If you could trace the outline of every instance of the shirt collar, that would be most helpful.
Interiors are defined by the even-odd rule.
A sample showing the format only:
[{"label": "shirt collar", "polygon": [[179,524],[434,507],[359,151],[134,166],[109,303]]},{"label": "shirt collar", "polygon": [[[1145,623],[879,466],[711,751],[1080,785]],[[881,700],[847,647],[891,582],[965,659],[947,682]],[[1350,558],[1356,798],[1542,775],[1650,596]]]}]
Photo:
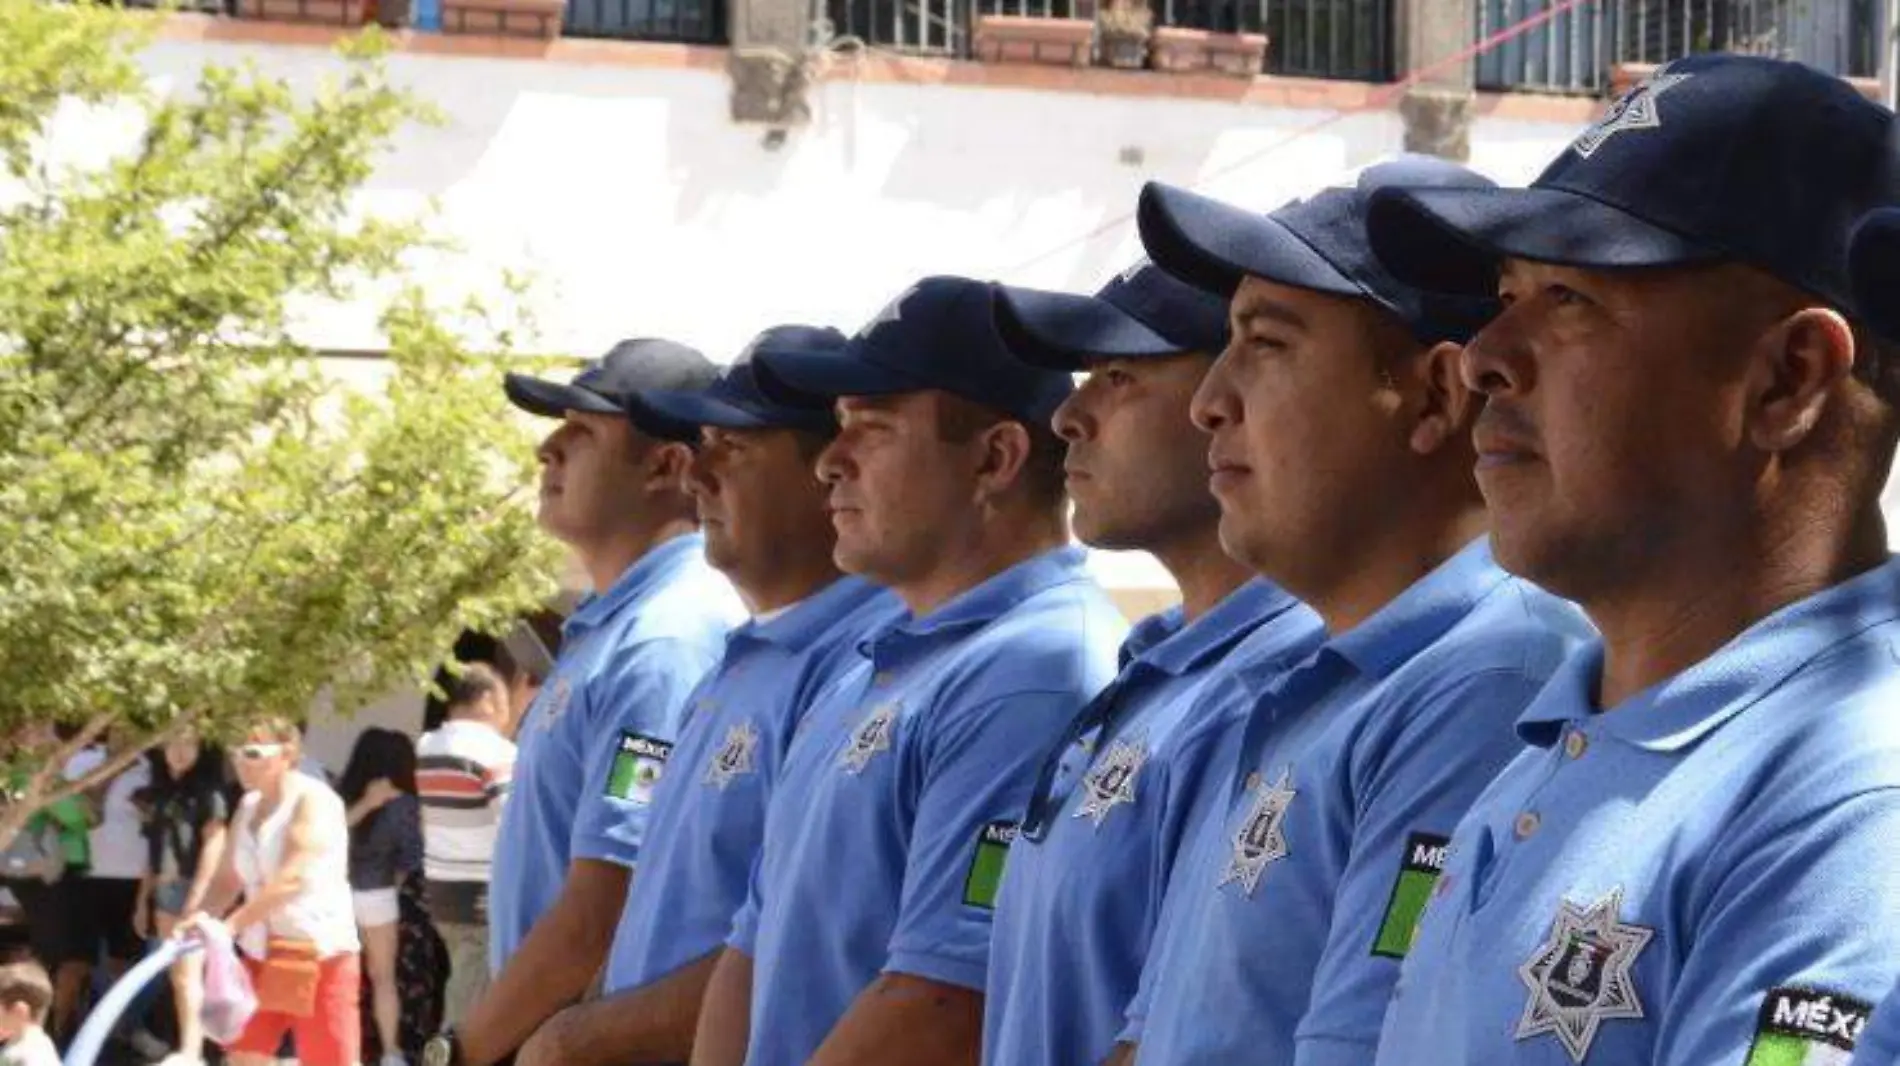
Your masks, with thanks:
[{"label": "shirt collar", "polygon": [[1358,625],[1328,642],[1328,647],[1368,677],[1382,677],[1441,637],[1510,576],[1494,562],[1488,538],[1481,536]]},{"label": "shirt collar", "polygon": [[1075,546],[1066,546],[1037,555],[1006,569],[954,597],[934,611],[920,618],[906,613],[859,645],[868,658],[890,645],[926,641],[941,635],[956,634],[984,626],[1039,593],[1084,578],[1085,551]]},{"label": "shirt collar", "polygon": [[1264,621],[1298,605],[1298,601],[1270,581],[1258,577],[1240,586],[1198,619],[1185,624],[1183,610],[1178,606],[1145,619],[1134,627],[1123,646],[1121,666],[1125,669],[1135,660],[1176,677],[1193,672],[1228,652]]},{"label": "shirt collar", "polygon": [[[1783,608],[1754,624],[1706,659],[1632,697],[1599,719],[1603,731],[1649,751],[1674,752],[1688,747],[1762,699],[1830,649],[1900,615],[1900,559],[1892,558],[1873,570]],[[1548,747],[1560,737],[1566,724],[1586,719],[1594,713],[1604,651],[1599,639],[1572,656],[1519,718],[1518,732],[1528,743]]]},{"label": "shirt collar", "polygon": [[699,555],[703,548],[703,536],[696,532],[674,537],[655,546],[628,567],[605,593],[584,595],[573,613],[563,625],[563,636],[567,639],[599,627],[628,607],[646,598],[677,576]]},{"label": "shirt collar", "polygon": [[728,643],[749,640],[773,644],[793,653],[801,652],[830,630],[847,615],[882,590],[859,577],[840,577],[818,591],[766,618],[759,618],[746,622],[731,633]]}]

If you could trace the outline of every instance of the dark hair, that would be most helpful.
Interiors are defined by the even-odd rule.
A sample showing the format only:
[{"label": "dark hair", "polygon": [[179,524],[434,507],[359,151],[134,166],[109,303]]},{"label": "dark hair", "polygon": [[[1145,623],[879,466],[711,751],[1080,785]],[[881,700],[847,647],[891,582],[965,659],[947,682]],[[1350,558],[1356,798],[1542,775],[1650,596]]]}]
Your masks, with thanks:
[{"label": "dark hair", "polygon": [[459,663],[459,674],[449,678],[444,686],[446,694],[446,708],[450,711],[472,705],[492,694],[505,692],[507,686],[501,674],[495,667],[483,662]]},{"label": "dark hair", "polygon": [[219,790],[230,791],[233,786],[225,753],[219,745],[200,740],[198,759],[183,776],[174,778],[164,754],[164,744],[149,750],[146,755],[150,769],[151,795],[156,798],[173,793],[206,793]]},{"label": "dark hair", "polygon": [[373,727],[364,731],[357,739],[336,789],[347,804],[353,804],[360,799],[369,783],[379,778],[386,778],[400,791],[410,794],[416,793],[416,756],[413,741],[405,734],[391,730]]},{"label": "dark hair", "polygon": [[1047,421],[1030,422],[952,395],[950,402],[939,409],[939,434],[944,440],[956,443],[968,442],[981,432],[1001,422],[1016,421],[1024,427],[1029,439],[1030,448],[1022,469],[1022,481],[1034,503],[1047,506],[1059,506],[1066,500],[1066,477],[1064,469],[1068,447]]},{"label": "dark hair", "polygon": [[43,1023],[53,997],[52,985],[46,969],[37,961],[27,959],[0,965],[0,1007],[20,1002],[26,1006],[37,1024]]},{"label": "dark hair", "polygon": [[1870,388],[1878,399],[1890,406],[1900,406],[1900,343],[1888,340],[1859,319],[1850,319],[1856,348],[1856,356],[1852,376]]}]

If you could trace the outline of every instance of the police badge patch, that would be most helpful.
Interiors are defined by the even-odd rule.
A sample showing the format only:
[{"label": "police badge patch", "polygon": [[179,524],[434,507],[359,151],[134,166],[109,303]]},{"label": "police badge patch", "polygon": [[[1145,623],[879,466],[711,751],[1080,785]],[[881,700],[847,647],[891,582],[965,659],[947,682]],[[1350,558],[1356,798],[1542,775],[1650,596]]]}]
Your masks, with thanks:
[{"label": "police badge patch", "polygon": [[1530,996],[1513,1037],[1520,1041],[1547,1034],[1555,1035],[1573,1061],[1582,1064],[1604,1021],[1644,1018],[1644,1011],[1632,972],[1637,957],[1655,935],[1652,929],[1620,922],[1621,888],[1585,908],[1562,899],[1548,938],[1517,971]]},{"label": "police badge patch", "polygon": [[702,779],[704,784],[723,790],[737,777],[755,772],[756,753],[760,735],[750,721],[729,727],[723,745],[711,756]]},{"label": "police badge patch", "polygon": [[1289,768],[1283,770],[1279,780],[1269,788],[1255,787],[1256,795],[1253,805],[1232,838],[1233,846],[1230,862],[1216,888],[1238,881],[1245,896],[1252,897],[1266,866],[1290,854],[1284,830],[1286,811],[1298,792],[1291,787],[1291,776]]},{"label": "police badge patch", "polygon": [[1082,780],[1083,801],[1072,817],[1091,819],[1094,827],[1098,829],[1115,806],[1122,803],[1132,803],[1136,797],[1135,788],[1137,775],[1149,757],[1149,751],[1144,740],[1122,740],[1118,739]]},{"label": "police badge patch", "polygon": [[860,774],[878,753],[890,750],[897,712],[897,704],[883,704],[876,708],[853,732],[839,760],[839,766],[853,775]]},{"label": "police badge patch", "polygon": [[1672,87],[1689,79],[1692,75],[1670,74],[1665,67],[1621,97],[1603,119],[1586,131],[1573,142],[1572,148],[1579,156],[1587,159],[1615,134],[1636,130],[1660,128],[1662,124],[1657,99]]}]

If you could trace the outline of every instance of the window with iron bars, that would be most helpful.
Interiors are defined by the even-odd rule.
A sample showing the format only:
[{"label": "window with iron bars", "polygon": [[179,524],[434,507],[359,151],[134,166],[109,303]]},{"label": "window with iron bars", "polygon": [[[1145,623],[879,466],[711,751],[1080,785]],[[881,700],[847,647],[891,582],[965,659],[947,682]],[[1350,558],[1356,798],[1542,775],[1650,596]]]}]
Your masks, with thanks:
[{"label": "window with iron bars", "polygon": [[[1611,68],[1620,63],[1658,64],[1696,52],[1728,51],[1796,59],[1845,77],[1876,77],[1885,30],[1880,0],[1587,0],[1543,24],[1480,55],[1475,65],[1479,88],[1597,94],[1607,85]],[[1477,0],[1477,34],[1480,41],[1560,5],[1561,0]]]},{"label": "window with iron bars", "polygon": [[567,0],[562,32],[567,36],[631,39],[715,44],[725,42],[727,0]]},{"label": "window with iron bars", "polygon": [[[1156,25],[1269,35],[1265,72],[1295,76],[1377,81],[1392,79],[1392,0],[1149,0]],[[978,14],[1065,18],[1076,18],[1076,0],[825,0],[824,12],[835,35],[857,37],[874,46],[911,53],[968,56],[972,20]]]}]

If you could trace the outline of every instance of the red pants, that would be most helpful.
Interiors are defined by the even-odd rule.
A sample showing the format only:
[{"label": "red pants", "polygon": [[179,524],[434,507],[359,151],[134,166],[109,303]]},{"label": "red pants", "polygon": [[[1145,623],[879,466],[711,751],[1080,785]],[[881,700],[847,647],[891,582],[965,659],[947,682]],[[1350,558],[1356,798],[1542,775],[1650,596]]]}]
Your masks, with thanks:
[{"label": "red pants", "polygon": [[[297,1060],[304,1066],[357,1066],[361,1051],[359,955],[347,952],[321,960],[313,1013],[308,1018],[261,1010],[250,1019],[240,1037],[225,1050],[235,1053],[276,1057],[286,1032],[293,1037]],[[259,963],[246,957],[245,966],[255,978]]]}]

